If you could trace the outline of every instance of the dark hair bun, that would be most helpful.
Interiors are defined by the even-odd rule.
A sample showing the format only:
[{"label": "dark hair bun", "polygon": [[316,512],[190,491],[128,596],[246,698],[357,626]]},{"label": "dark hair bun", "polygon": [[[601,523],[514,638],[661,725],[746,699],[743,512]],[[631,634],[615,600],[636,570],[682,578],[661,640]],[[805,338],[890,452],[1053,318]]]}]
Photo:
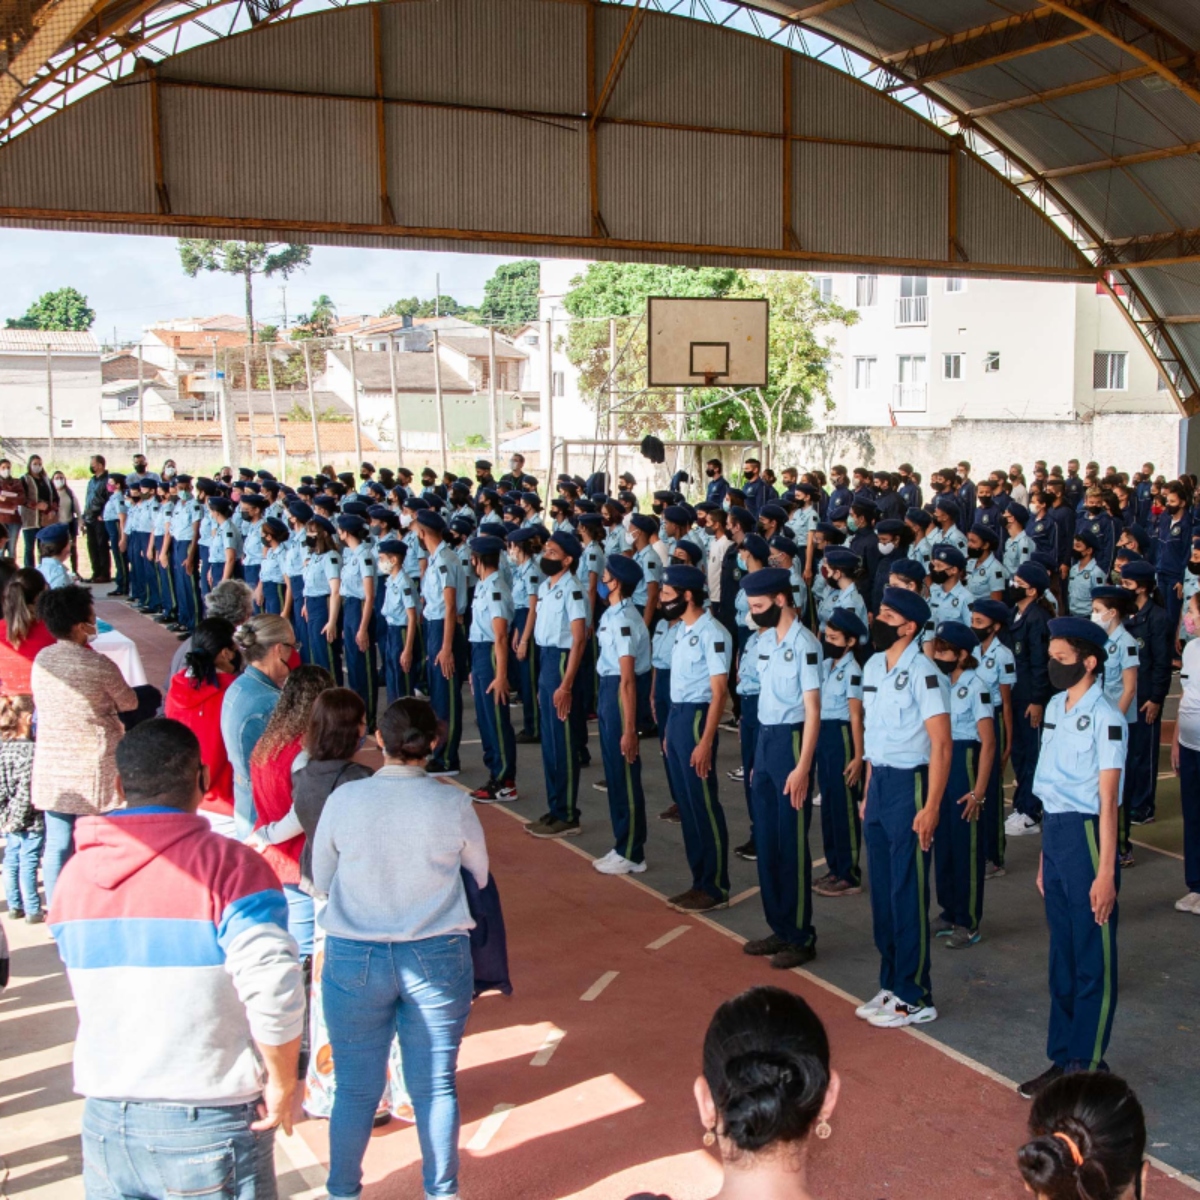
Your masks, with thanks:
[{"label": "dark hair bun", "polygon": [[726,1093],[721,1102],[722,1133],[741,1150],[753,1152],[779,1141],[797,1140],[806,1134],[815,1117],[814,1099],[818,1108],[827,1082],[823,1071],[819,1071],[820,1087],[815,1086],[811,1062],[805,1066],[784,1055],[763,1051],[755,1051],[734,1056],[726,1064]]}]

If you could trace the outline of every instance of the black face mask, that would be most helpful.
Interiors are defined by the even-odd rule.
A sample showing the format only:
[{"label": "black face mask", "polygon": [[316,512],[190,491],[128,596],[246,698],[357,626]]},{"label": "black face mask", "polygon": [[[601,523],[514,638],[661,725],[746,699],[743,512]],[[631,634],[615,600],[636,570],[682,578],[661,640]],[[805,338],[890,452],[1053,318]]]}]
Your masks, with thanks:
[{"label": "black face mask", "polygon": [[664,511],[665,507],[662,503],[654,503],[652,506],[652,511],[657,515],[661,516]]},{"label": "black face mask", "polygon": [[822,642],[822,646],[825,658],[834,662],[838,661],[847,652],[848,647],[844,645],[836,645],[827,641]]},{"label": "black face mask", "polygon": [[992,506],[992,497],[990,496],[977,496],[977,502],[980,507],[986,508]]},{"label": "black face mask", "polygon": [[1048,673],[1051,686],[1057,690],[1063,691],[1068,690],[1083,679],[1087,673],[1085,664],[1081,661],[1073,664],[1066,664],[1050,658],[1048,665]]},{"label": "black face mask", "polygon": [[1188,561],[1187,568],[1188,572],[1194,575],[1200,575],[1200,563]]},{"label": "black face mask", "polygon": [[957,662],[953,660],[944,660],[935,658],[933,661],[935,665],[944,675],[951,675],[957,666]]},{"label": "black face mask", "polygon": [[898,628],[877,618],[871,626],[871,641],[876,650],[884,653],[893,646],[899,638]]},{"label": "black face mask", "polygon": [[970,559],[978,559],[982,557],[984,553],[983,547],[973,547],[969,546],[967,550],[967,557]]},{"label": "black face mask", "polygon": [[676,599],[668,601],[664,600],[659,605],[659,609],[667,621],[673,621],[681,618],[686,611],[687,607],[687,601],[683,598],[677,597]]},{"label": "black face mask", "polygon": [[317,542],[317,537],[313,535],[309,535],[304,538],[306,547],[310,549],[315,549]]},{"label": "black face mask", "polygon": [[779,625],[783,610],[777,604],[773,604],[762,612],[751,612],[751,618],[758,627],[764,630],[774,628]]},{"label": "black face mask", "polygon": [[565,563],[563,560],[551,558],[543,554],[539,561],[539,566],[544,575],[550,578],[557,576],[565,567]]},{"label": "black face mask", "polygon": [[710,478],[716,478],[718,474],[716,470],[708,469],[705,474]]},{"label": "black face mask", "polygon": [[929,574],[931,581],[942,585],[947,579],[947,572],[944,570],[935,570],[931,568]]}]

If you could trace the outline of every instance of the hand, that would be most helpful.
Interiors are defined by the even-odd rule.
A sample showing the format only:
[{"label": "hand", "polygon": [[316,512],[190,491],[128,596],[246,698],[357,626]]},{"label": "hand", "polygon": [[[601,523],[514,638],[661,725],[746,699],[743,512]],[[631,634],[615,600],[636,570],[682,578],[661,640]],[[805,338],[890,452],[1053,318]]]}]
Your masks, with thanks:
[{"label": "hand", "polygon": [[493,680],[486,690],[486,694],[493,695],[500,704],[508,704],[510,691],[507,679],[504,675],[497,675]]},{"label": "hand", "polygon": [[1145,724],[1154,724],[1158,719],[1162,706],[1151,701],[1147,701],[1140,707],[1139,711],[1145,715]]},{"label": "hand", "polygon": [[1104,925],[1108,922],[1117,900],[1117,894],[1114,877],[1110,874],[1098,876],[1090,889],[1090,900],[1093,913],[1097,924]]},{"label": "hand", "polygon": [[254,604],[261,608],[263,605],[263,591],[260,583],[255,589],[252,597]]},{"label": "hand", "polygon": [[448,648],[443,648],[436,656],[435,661],[437,665],[441,670],[444,677],[448,680],[452,678],[454,671],[454,658],[452,649]]},{"label": "hand", "polygon": [[940,814],[940,807],[927,803],[913,819],[912,828],[913,832],[917,834],[922,851],[928,851],[932,846],[934,834]]},{"label": "hand", "polygon": [[329,621],[323,628],[322,631],[328,643],[332,644],[337,640],[337,630],[333,622]]},{"label": "hand", "polygon": [[306,604],[305,606],[302,603],[301,616],[303,620],[307,621],[308,617]]},{"label": "hand", "polygon": [[196,562],[190,558],[185,560],[184,566],[185,574],[189,576],[194,576],[196,569]]},{"label": "hand", "polygon": [[360,651],[365,653],[369,650],[370,644],[369,633],[360,627],[355,636],[355,641],[356,645]]},{"label": "hand", "polygon": [[707,777],[710,772],[712,763],[712,744],[702,739],[694,749],[690,757],[690,764],[699,778],[703,779]]},{"label": "hand", "polygon": [[516,646],[515,652],[518,660],[523,662],[527,658],[528,652],[528,643],[522,639]]},{"label": "hand", "polygon": [[860,823],[865,820],[866,808],[866,796],[858,803],[858,811]]},{"label": "hand", "polygon": [[861,779],[864,767],[864,763],[862,757],[854,757],[844,770],[843,775],[847,786],[852,788],[858,785]]},{"label": "hand", "polygon": [[123,534],[119,540],[118,546],[120,551],[123,553],[127,552],[128,544],[127,539]]},{"label": "hand", "polygon": [[165,552],[158,556],[158,562],[163,569],[169,568],[170,564],[168,556]]},{"label": "hand", "polygon": [[808,772],[802,770],[801,766],[797,765],[785,780],[784,792],[788,797],[793,808],[798,811],[803,808],[807,798],[809,783]]},{"label": "hand", "polygon": [[982,805],[981,798],[968,792],[958,799],[957,804],[963,807],[962,819],[968,821],[977,821]]},{"label": "hand", "polygon": [[811,588],[814,576],[814,572],[810,569],[806,569],[803,573],[803,578],[806,585]]},{"label": "hand", "polygon": [[1170,750],[1170,759],[1172,771],[1177,775],[1180,773],[1180,749],[1178,741],[1173,741]]},{"label": "hand", "polygon": [[556,714],[561,721],[566,721],[570,714],[572,703],[572,691],[564,686],[560,686],[553,694],[552,699]]},{"label": "hand", "polygon": [[1039,860],[1039,866],[1036,879],[1036,884],[1039,892],[1044,898],[1044,860],[1040,855]]},{"label": "hand", "polygon": [[636,731],[626,731],[621,735],[620,744],[621,753],[628,763],[632,764],[637,760],[639,753],[639,740]]},{"label": "hand", "polygon": [[400,659],[400,667],[405,674],[410,673],[413,661],[413,655],[412,651],[406,648],[401,654]]},{"label": "hand", "polygon": [[1044,711],[1044,706],[1040,705],[1032,704],[1027,707],[1025,714],[1029,720],[1032,728],[1036,729],[1040,728]]},{"label": "hand", "polygon": [[1174,591],[1177,598],[1182,598],[1182,583],[1178,583],[1174,585]]},{"label": "hand", "polygon": [[276,1081],[269,1078],[264,1086],[262,1098],[256,1106],[260,1119],[249,1126],[254,1133],[281,1127],[285,1135],[291,1136],[293,1125],[292,1112],[294,1096],[298,1080],[288,1080]]},{"label": "hand", "polygon": [[1011,746],[1007,746],[1001,756],[1001,776],[1010,763],[1011,757]]}]

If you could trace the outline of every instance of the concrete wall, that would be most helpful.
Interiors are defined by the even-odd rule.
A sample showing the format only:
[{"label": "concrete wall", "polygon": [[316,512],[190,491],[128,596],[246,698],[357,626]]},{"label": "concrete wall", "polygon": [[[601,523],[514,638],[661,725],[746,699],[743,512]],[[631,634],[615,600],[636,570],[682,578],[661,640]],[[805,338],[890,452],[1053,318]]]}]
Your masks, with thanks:
[{"label": "concrete wall", "polygon": [[[99,352],[89,355],[54,353],[52,359],[54,437],[100,437],[102,433],[101,412],[101,372]],[[46,368],[44,355],[0,354],[0,438],[47,437],[49,433]]]}]

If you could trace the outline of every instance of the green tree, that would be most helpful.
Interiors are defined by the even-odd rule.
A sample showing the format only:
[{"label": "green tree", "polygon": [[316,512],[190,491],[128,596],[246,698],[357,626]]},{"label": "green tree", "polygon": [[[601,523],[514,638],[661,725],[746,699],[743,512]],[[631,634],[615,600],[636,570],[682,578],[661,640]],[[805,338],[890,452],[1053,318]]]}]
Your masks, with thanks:
[{"label": "green tree", "polygon": [[246,324],[248,341],[255,342],[253,310],[253,280],[256,275],[287,278],[296,271],[308,266],[311,261],[311,247],[303,244],[250,242],[181,238],[177,244],[183,271],[194,279],[201,271],[225,273],[242,277],[244,286]]},{"label": "green tree", "polygon": [[540,283],[540,264],[535,260],[530,259],[500,264],[485,285],[480,315],[485,323],[497,325],[503,332],[513,332],[537,318]]},{"label": "green tree", "polygon": [[337,317],[337,307],[328,295],[322,294],[317,297],[308,313],[298,317],[294,336],[298,338],[324,338],[332,336]]},{"label": "green tree", "polygon": [[400,316],[407,316],[425,318],[437,316],[456,316],[465,319],[477,315],[475,310],[465,308],[450,295],[440,295],[436,301],[432,298],[424,299],[414,296],[397,300],[381,311],[381,317]]},{"label": "green tree", "polygon": [[86,297],[72,287],[67,286],[44,294],[28,308],[23,317],[6,320],[6,327],[13,329],[52,331],[88,331],[94,322],[96,314],[88,305]]}]

